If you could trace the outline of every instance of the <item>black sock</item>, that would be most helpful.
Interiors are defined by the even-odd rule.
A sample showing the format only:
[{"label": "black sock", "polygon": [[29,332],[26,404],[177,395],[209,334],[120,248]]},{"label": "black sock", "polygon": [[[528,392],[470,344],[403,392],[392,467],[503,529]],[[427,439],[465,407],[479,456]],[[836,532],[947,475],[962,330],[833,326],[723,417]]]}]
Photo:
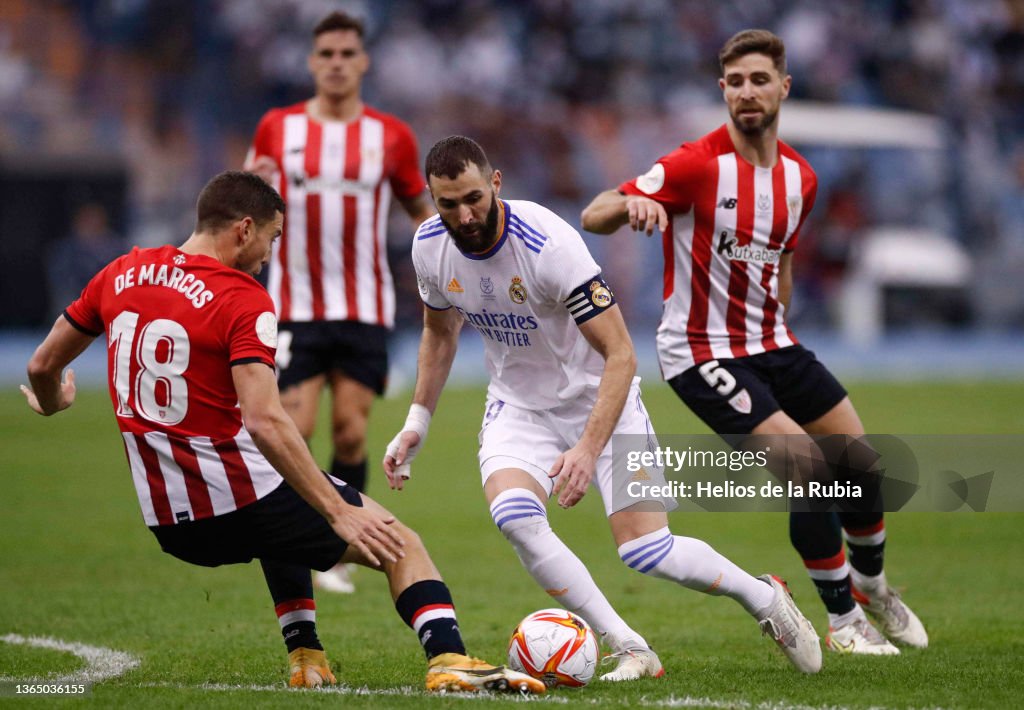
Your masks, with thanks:
[{"label": "black sock", "polygon": [[289,653],[298,648],[324,650],[316,634],[315,613],[311,570],[304,566],[261,559],[260,563],[269,589],[274,602],[282,633]]},{"label": "black sock", "polygon": [[849,569],[846,559],[838,516],[834,513],[790,513],[790,536],[792,544],[801,556],[808,573],[829,613],[843,614],[852,610],[855,605],[851,592]]},{"label": "black sock", "polygon": [[366,491],[368,465],[365,459],[358,463],[352,464],[343,463],[335,458],[332,462],[331,471],[331,475],[344,481],[361,493]]},{"label": "black sock", "polygon": [[466,654],[457,623],[451,596],[447,586],[440,580],[423,580],[412,584],[403,591],[395,602],[396,609],[405,623],[415,631],[425,651],[428,660],[443,653]]},{"label": "black sock", "polygon": [[842,513],[840,517],[845,531],[850,555],[850,565],[862,575],[873,577],[882,573],[884,565],[885,531],[883,516],[881,513]]}]

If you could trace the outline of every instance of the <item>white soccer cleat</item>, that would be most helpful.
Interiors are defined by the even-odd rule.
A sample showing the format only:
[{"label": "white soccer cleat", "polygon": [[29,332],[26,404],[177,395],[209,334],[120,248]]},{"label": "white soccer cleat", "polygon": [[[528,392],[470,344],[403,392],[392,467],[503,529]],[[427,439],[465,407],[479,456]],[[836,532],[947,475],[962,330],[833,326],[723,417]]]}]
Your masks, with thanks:
[{"label": "white soccer cleat", "polygon": [[881,634],[864,616],[850,623],[836,628],[831,628],[826,638],[826,647],[838,653],[849,654],[874,655],[899,655],[900,651],[881,635]]},{"label": "white soccer cleat", "polygon": [[318,589],[329,592],[347,594],[355,593],[355,586],[351,579],[351,572],[348,565],[344,563],[339,563],[329,570],[325,572],[316,572],[314,575],[314,586]]},{"label": "white soccer cleat", "polygon": [[852,589],[853,597],[864,610],[878,625],[880,631],[892,641],[917,648],[926,648],[928,644],[928,635],[922,623],[914,613],[901,599],[898,593],[889,586],[882,594],[872,595],[855,588]]},{"label": "white soccer cleat", "polygon": [[603,659],[602,663],[617,659],[617,664],[614,670],[600,676],[600,680],[614,682],[635,680],[644,677],[658,678],[663,676],[665,672],[657,655],[654,651],[648,648],[641,649],[630,649],[607,656]]},{"label": "white soccer cleat", "polygon": [[801,672],[811,674],[819,672],[822,665],[822,656],[819,638],[813,627],[796,606],[788,589],[784,582],[774,575],[762,575],[757,578],[771,585],[775,591],[775,598],[764,617],[757,622],[763,634],[771,637],[794,666]]}]

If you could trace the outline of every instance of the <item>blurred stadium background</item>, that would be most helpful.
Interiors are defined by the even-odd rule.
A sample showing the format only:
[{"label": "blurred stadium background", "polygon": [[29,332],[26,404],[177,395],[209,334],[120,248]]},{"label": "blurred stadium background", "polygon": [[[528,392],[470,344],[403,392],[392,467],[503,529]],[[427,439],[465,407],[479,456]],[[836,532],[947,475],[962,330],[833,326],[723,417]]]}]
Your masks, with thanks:
[{"label": "blurred stadium background", "polygon": [[[366,18],[372,67],[363,88],[366,101],[411,123],[422,152],[442,136],[460,132],[478,139],[505,175],[505,196],[541,201],[573,224],[592,195],[646,170],[652,160],[725,120],[714,57],[723,41],[738,29],[761,25],[781,34],[787,45],[794,90],[782,113],[781,136],[804,153],[819,174],[820,192],[797,257],[792,327],[838,374],[859,378],[1024,377],[1024,136],[1024,3],[1020,0],[720,0],[373,0],[342,2],[311,0],[1,0],[0,13],[0,379],[20,381],[28,355],[54,317],[102,264],[130,245],[178,244],[191,232],[194,196],[210,175],[240,166],[258,118],[267,108],[304,99],[312,93],[305,62],[314,22],[334,8]],[[652,334],[660,312],[661,251],[656,244],[625,235],[586,238],[622,301],[647,375],[657,376]],[[412,377],[420,308],[407,257],[411,229],[403,214],[391,219],[390,251],[400,289],[395,384],[402,387]],[[93,384],[102,382],[103,346],[93,346],[80,370]],[[477,365],[473,349],[459,362]],[[480,376],[479,366],[456,373]]]}]

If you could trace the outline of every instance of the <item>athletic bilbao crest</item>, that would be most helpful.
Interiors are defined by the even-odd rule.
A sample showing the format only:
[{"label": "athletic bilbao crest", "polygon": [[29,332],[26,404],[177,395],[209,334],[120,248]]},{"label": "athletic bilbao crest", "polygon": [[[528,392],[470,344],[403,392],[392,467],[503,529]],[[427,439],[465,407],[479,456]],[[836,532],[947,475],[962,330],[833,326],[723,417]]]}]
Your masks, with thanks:
[{"label": "athletic bilbao crest", "polygon": [[749,414],[752,409],[752,400],[746,388],[742,389],[727,401],[736,411],[737,411],[743,414]]},{"label": "athletic bilbao crest", "polygon": [[791,230],[795,228],[798,223],[802,213],[803,200],[802,195],[788,195],[786,199],[787,204],[789,225]]}]

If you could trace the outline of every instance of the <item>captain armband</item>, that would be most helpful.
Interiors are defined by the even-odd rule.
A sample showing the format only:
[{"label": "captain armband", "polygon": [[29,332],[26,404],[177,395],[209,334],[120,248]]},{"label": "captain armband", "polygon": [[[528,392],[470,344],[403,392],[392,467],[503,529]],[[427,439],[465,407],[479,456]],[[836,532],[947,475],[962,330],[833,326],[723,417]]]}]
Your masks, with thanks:
[{"label": "captain armband", "polygon": [[580,325],[603,312],[616,302],[614,295],[604,280],[602,274],[598,273],[594,278],[589,279],[572,291],[564,303],[577,324]]}]

